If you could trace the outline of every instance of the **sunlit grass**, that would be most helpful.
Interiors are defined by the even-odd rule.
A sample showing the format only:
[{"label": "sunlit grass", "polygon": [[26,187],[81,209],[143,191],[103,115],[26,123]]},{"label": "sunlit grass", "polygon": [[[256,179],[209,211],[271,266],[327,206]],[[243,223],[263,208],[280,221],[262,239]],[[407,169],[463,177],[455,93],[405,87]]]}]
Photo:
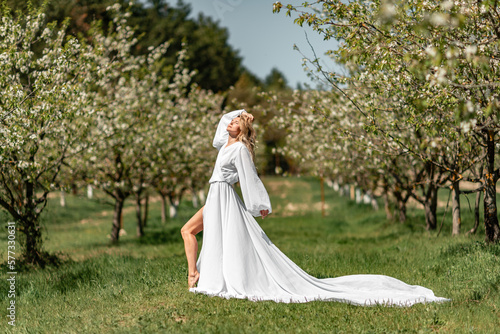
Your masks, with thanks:
[{"label": "sunlit grass", "polygon": [[[0,285],[2,318],[0,331],[24,333],[250,333],[299,332],[372,333],[402,332],[493,333],[500,327],[499,309],[500,301],[500,245],[484,245],[484,232],[475,236],[452,238],[445,230],[451,222],[447,219],[441,236],[425,231],[422,211],[410,208],[408,224],[387,221],[383,210],[375,211],[369,206],[356,204],[326,188],[327,216],[323,218],[317,208],[320,200],[319,183],[313,179],[288,179],[266,178],[265,182],[272,195],[274,214],[259,222],[273,242],[304,270],[317,277],[332,277],[351,274],[381,274],[393,276],[408,283],[426,286],[439,295],[453,299],[451,303],[418,305],[408,308],[360,307],[334,302],[315,302],[303,304],[283,304],[224,299],[189,293],[186,284],[186,266],[180,228],[196,210],[188,201],[182,203],[179,217],[162,224],[160,220],[160,202],[152,202],[146,236],[140,240],[135,235],[135,218],[132,203],[128,203],[124,217],[125,234],[117,246],[110,246],[107,236],[111,229],[111,207],[91,201],[82,196],[67,196],[67,208],[60,208],[58,198],[52,199],[45,216],[45,249],[51,252],[60,252],[65,261],[59,268],[46,268],[18,274],[17,289],[17,326],[13,330],[7,323],[5,312],[8,301],[6,280],[2,278]],[[0,245],[3,260],[6,256],[6,233],[2,231]],[[464,213],[464,226],[473,224]]]}]

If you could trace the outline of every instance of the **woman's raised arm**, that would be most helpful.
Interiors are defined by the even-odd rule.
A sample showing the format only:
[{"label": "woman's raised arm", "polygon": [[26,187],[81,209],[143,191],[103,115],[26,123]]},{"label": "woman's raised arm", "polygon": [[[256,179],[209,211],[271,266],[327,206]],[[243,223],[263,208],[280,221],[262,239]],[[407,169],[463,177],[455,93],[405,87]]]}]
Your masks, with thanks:
[{"label": "woman's raised arm", "polygon": [[223,146],[227,143],[228,137],[227,127],[232,120],[237,117],[241,115],[241,113],[246,112],[243,108],[239,110],[235,110],[228,113],[224,114],[219,122],[213,141],[213,146],[219,150]]}]

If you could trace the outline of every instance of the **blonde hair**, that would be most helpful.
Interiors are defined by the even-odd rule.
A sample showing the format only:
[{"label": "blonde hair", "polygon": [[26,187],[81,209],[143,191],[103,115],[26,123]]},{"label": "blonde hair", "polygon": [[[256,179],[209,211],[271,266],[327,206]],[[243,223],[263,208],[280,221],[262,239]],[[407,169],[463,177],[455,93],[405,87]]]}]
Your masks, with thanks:
[{"label": "blonde hair", "polygon": [[255,160],[255,149],[256,133],[249,118],[247,116],[245,112],[240,115],[240,123],[239,121],[240,132],[237,137],[237,140],[241,142],[246,146],[250,153],[253,161]]}]

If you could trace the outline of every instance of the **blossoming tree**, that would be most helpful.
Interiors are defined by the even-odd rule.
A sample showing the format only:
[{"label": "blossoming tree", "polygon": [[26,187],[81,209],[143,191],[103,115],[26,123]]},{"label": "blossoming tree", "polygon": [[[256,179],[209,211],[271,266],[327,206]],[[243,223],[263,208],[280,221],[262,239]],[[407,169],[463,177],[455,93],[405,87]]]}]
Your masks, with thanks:
[{"label": "blossoming tree", "polygon": [[[496,207],[495,185],[499,175],[495,165],[494,146],[496,142],[498,101],[498,60],[497,56],[498,30],[498,3],[494,1],[411,1],[353,1],[346,3],[339,1],[313,1],[300,6],[286,5],[287,13],[296,12],[300,15],[295,21],[299,24],[309,24],[327,39],[335,38],[341,41],[340,49],[330,52],[335,59],[346,65],[350,75],[342,77],[323,71],[317,58],[311,61],[329,83],[338,88],[340,82],[351,86],[368,88],[376,94],[384,96],[386,101],[382,107],[375,105],[364,110],[373,132],[400,146],[404,150],[448,175],[447,179],[454,189],[454,213],[459,213],[459,180],[468,179],[482,184],[476,191],[485,191],[485,227],[487,240],[498,241],[500,237]],[[471,167],[476,164],[484,164],[484,174],[474,177]],[[454,235],[460,231],[460,215],[454,214]],[[395,122],[385,122],[385,117],[380,118],[381,113],[395,115]],[[279,1],[273,6],[276,12],[284,6]],[[403,137],[410,132],[404,130],[413,130],[418,136]],[[436,182],[427,178],[429,185]]]},{"label": "blossoming tree", "polygon": [[[0,35],[0,204],[18,224],[18,230],[22,233],[23,255],[26,262],[43,265],[47,259],[46,253],[42,251],[42,227],[40,223],[40,216],[47,203],[47,196],[52,191],[63,164],[67,159],[81,152],[83,148],[80,139],[85,136],[90,115],[88,106],[88,96],[84,88],[88,83],[85,73],[88,69],[88,60],[90,56],[75,38],[67,37],[64,33],[66,22],[60,28],[54,23],[46,23],[43,9],[32,9],[27,16],[15,16],[4,8],[1,14]],[[41,57],[35,57],[35,49],[43,49]]]}]

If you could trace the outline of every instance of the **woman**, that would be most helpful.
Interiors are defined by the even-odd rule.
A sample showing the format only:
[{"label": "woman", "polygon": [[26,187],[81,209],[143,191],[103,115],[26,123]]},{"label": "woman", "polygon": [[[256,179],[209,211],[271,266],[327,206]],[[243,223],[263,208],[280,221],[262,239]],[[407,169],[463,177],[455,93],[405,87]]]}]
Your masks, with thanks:
[{"label": "woman", "polygon": [[[210,183],[210,187],[205,206],[200,209],[185,225],[181,231],[184,240],[189,272],[188,281],[190,291],[228,298],[246,298],[250,300],[272,300],[276,302],[306,302],[316,300],[329,300],[345,302],[358,305],[402,305],[407,306],[417,303],[448,301],[448,299],[434,296],[432,291],[423,287],[410,285],[391,277],[380,275],[351,275],[334,278],[320,279],[310,276],[283,254],[269,239],[252,216],[264,218],[273,211],[266,189],[258,177],[253,163],[255,136],[255,132],[252,127],[253,116],[242,109],[225,114],[220,121],[215,136],[213,144],[219,151]],[[198,248],[195,235],[204,230],[202,250],[197,261],[196,257]],[[244,202],[240,200],[232,185],[239,180]]]}]

